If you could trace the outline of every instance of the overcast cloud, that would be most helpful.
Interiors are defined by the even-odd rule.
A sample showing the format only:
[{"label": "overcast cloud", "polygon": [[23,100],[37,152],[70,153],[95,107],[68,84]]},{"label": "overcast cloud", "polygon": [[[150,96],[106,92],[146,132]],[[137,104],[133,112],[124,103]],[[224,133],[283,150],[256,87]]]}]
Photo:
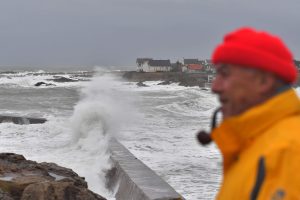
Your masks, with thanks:
[{"label": "overcast cloud", "polygon": [[250,0],[246,1],[240,0],[24,0],[1,0],[0,5],[0,66],[130,66],[134,66],[136,57],[151,57],[159,59],[170,59],[174,61],[183,58],[209,58],[213,49],[222,39],[223,35],[227,32],[242,26],[252,26],[259,29],[267,30],[283,38],[296,58],[300,59],[300,0]]}]

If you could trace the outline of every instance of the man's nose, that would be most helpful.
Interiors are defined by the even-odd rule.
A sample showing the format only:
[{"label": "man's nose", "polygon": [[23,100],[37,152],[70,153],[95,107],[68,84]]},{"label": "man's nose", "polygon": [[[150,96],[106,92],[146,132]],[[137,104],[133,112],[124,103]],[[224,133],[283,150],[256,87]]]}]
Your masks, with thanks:
[{"label": "man's nose", "polygon": [[219,94],[222,90],[222,82],[218,76],[216,76],[214,80],[213,79],[211,89],[213,93]]}]

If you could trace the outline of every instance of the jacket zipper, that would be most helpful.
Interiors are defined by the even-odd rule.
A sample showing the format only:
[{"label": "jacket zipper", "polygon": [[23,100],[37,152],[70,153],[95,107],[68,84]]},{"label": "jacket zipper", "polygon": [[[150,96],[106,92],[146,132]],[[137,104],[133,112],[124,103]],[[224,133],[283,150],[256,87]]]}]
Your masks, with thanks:
[{"label": "jacket zipper", "polygon": [[256,200],[258,196],[260,190],[262,186],[263,182],[265,178],[266,173],[265,164],[265,159],[264,157],[260,157],[258,165],[258,168],[256,180],[255,184],[252,190],[250,199],[252,200]]}]

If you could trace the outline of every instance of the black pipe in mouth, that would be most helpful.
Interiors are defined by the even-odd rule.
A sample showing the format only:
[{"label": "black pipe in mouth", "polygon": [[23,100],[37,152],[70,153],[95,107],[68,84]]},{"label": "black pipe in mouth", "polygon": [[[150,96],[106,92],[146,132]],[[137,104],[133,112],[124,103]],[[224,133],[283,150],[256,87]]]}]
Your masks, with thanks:
[{"label": "black pipe in mouth", "polygon": [[[206,145],[211,143],[212,141],[212,139],[209,132],[208,134],[206,131],[202,130],[197,133],[197,139],[202,145]],[[221,109],[220,107],[218,108],[214,111],[211,123],[211,132],[216,128],[217,124],[217,115]]]}]

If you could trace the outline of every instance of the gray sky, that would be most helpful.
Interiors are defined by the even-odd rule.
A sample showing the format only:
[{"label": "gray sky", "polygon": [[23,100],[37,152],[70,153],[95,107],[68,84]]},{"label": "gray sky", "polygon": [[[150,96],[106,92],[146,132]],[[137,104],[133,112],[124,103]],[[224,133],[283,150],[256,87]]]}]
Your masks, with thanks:
[{"label": "gray sky", "polygon": [[214,47],[221,41],[224,34],[241,26],[252,26],[259,29],[267,30],[282,37],[297,59],[300,59],[300,0],[165,0],[0,0],[0,66],[96,66],[134,66],[136,57],[150,57],[158,59],[169,59],[174,60],[184,58],[198,58],[202,59],[209,58]]}]

